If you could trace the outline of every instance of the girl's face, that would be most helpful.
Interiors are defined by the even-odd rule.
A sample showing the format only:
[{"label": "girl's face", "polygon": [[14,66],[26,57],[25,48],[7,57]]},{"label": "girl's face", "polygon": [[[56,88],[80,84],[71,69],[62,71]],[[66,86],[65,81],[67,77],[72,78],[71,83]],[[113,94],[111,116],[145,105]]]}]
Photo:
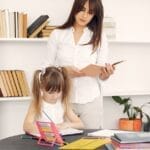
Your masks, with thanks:
[{"label": "girl's face", "polygon": [[91,21],[94,16],[94,15],[91,11],[90,9],[89,11],[89,1],[87,1],[84,6],[82,10],[75,15],[75,25],[78,26],[82,27],[86,27],[89,22]]},{"label": "girl's face", "polygon": [[57,93],[59,92],[54,92],[50,93],[44,90],[43,93],[43,98],[46,102],[55,103],[56,103],[58,99],[61,99],[62,93],[62,92]]}]

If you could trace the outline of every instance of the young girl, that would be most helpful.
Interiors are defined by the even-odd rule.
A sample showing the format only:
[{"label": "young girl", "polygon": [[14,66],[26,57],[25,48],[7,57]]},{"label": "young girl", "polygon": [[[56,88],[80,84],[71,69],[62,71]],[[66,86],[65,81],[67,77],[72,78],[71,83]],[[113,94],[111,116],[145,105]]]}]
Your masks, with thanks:
[{"label": "young girl", "polygon": [[32,94],[33,92],[33,99],[30,105],[27,115],[26,115],[23,127],[24,131],[30,133],[36,133],[38,132],[37,128],[35,124],[36,121],[51,121],[47,118],[49,117],[57,126],[60,129],[68,128],[69,127],[76,128],[80,129],[84,127],[80,119],[74,113],[69,105],[69,100],[70,84],[67,72],[65,68],[63,67],[48,67],[43,71],[44,70],[39,70],[35,71],[33,81]]}]

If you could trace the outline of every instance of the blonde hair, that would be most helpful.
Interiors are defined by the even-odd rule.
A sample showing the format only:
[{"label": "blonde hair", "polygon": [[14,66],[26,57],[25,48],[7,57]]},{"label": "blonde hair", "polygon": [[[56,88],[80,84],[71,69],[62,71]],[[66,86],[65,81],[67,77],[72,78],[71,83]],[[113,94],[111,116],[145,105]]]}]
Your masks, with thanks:
[{"label": "blonde hair", "polygon": [[44,69],[44,71],[42,70],[36,70],[34,74],[33,81],[32,91],[35,107],[36,112],[37,116],[41,115],[41,108],[42,96],[41,91],[44,90],[50,93],[53,92],[62,92],[62,101],[61,101],[64,107],[64,111],[67,112],[69,106],[70,88],[70,80],[67,71],[65,67],[55,67],[51,66]]}]

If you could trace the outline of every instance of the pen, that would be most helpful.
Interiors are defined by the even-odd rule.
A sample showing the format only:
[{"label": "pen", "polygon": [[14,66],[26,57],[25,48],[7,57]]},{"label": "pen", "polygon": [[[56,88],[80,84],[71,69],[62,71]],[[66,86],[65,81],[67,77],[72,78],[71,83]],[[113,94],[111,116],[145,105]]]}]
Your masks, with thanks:
[{"label": "pen", "polygon": [[37,138],[32,136],[26,135],[21,135],[21,139],[37,139]]},{"label": "pen", "polygon": [[126,60],[123,60],[116,62],[111,65],[114,66],[121,63],[125,61]]},{"label": "pen", "polygon": [[42,110],[42,111],[47,118],[52,122],[53,122],[51,118],[50,118],[44,110]]}]

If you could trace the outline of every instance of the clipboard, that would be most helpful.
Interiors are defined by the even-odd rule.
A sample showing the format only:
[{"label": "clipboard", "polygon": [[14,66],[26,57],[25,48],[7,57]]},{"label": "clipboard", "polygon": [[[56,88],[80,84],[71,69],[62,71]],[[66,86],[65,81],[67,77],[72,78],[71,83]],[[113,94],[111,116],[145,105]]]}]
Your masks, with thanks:
[{"label": "clipboard", "polygon": [[36,121],[36,124],[39,131],[40,135],[38,142],[39,145],[48,146],[53,147],[55,144],[60,146],[64,145],[64,142],[56,126],[53,122],[46,122]]}]

